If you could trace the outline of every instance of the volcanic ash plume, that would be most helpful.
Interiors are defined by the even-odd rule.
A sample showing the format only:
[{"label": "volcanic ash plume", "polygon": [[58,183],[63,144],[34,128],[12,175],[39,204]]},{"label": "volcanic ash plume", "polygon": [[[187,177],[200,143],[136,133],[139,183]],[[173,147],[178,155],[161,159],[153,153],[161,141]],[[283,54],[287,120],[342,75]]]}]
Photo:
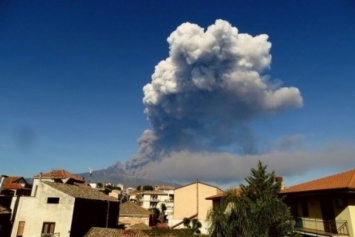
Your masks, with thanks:
[{"label": "volcanic ash plume", "polygon": [[208,151],[219,152],[226,148],[237,147],[240,154],[250,154],[256,151],[254,137],[248,126],[248,122],[262,115],[278,112],[288,108],[301,107],[303,103],[300,91],[293,87],[280,87],[280,82],[274,83],[261,73],[270,67],[271,61],[270,49],[271,45],[266,34],[262,34],[254,37],[248,34],[238,33],[238,29],[223,20],[218,20],[206,30],[195,24],[187,23],[182,24],[168,37],[169,49],[169,57],[158,63],[152,76],[152,81],[143,87],[144,95],[143,101],[146,107],[145,112],[153,129],[145,131],[139,139],[140,151],[136,156],[126,163],[126,168],[134,170],[147,164],[152,161],[162,159],[172,153],[185,150],[191,152]]}]

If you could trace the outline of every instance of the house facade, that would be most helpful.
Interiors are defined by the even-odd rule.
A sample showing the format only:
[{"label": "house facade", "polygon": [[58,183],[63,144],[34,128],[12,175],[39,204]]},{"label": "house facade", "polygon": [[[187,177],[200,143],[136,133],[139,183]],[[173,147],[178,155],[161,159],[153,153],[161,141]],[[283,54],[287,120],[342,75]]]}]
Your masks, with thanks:
[{"label": "house facade", "polygon": [[[68,172],[54,171],[53,174],[48,173],[44,175],[35,176],[33,186],[32,195],[27,197],[25,196],[20,198],[18,204],[16,217],[13,225],[11,237],[19,237],[23,236],[30,237],[52,237],[56,236],[65,237],[69,237],[84,236],[87,231],[93,226],[102,227],[116,227],[117,223],[119,208],[119,203],[98,191],[93,189],[86,185],[74,181],[84,181],[76,177]],[[59,173],[64,173],[66,176],[58,176]]]},{"label": "house facade", "polygon": [[176,228],[184,228],[181,221],[185,218],[189,218],[191,219],[196,218],[202,223],[201,233],[206,234],[209,223],[207,221],[207,216],[208,212],[212,207],[212,202],[205,199],[208,197],[219,194],[223,194],[223,191],[217,187],[201,182],[197,180],[196,182],[174,189],[174,208],[173,219],[169,220],[169,226]]},{"label": "house facade", "polygon": [[159,190],[149,191],[132,191],[129,195],[129,200],[139,205],[145,209],[148,210],[155,208],[159,209],[161,212],[162,208],[162,204],[164,204],[166,208],[165,214],[167,219],[172,219],[173,217],[174,203],[174,190],[170,189],[164,189],[160,190],[158,189]]},{"label": "house facade", "polygon": [[295,231],[305,236],[346,236],[355,237],[355,170],[345,172],[341,173],[293,186],[282,190],[279,194],[285,197],[285,201],[289,206],[296,221]]}]

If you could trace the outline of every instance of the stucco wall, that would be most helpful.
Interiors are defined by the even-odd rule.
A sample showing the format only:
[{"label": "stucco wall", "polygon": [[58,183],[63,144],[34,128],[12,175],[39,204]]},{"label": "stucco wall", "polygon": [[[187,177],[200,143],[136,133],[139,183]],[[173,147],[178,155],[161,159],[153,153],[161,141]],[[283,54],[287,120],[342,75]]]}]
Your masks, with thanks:
[{"label": "stucco wall", "polygon": [[[74,198],[63,193],[43,183],[39,182],[37,190],[36,197],[21,197],[19,202],[16,219],[15,220],[11,237],[16,237],[16,235],[19,221],[25,221],[24,235],[22,236],[29,237],[37,237],[41,235],[43,224],[43,222],[56,222],[54,233],[60,233],[60,237],[69,237],[69,233],[71,226],[72,215],[73,215]],[[47,197],[59,197],[59,204],[47,204]]]},{"label": "stucco wall", "polygon": [[141,223],[146,224],[148,227],[149,225],[149,216],[147,217],[128,217],[120,216],[120,222],[124,223],[126,225],[133,225]]},{"label": "stucco wall", "polygon": [[216,194],[223,192],[215,187],[204,184],[197,182],[199,183],[194,183],[175,190],[174,195],[174,219],[182,219],[186,217],[189,217],[197,213],[198,213],[198,219],[203,221],[207,219],[207,215],[208,211],[212,208],[212,200],[206,200],[206,197],[212,196]]},{"label": "stucco wall", "polygon": [[349,198],[348,201],[348,206],[340,211],[341,212],[337,213],[336,220],[347,220],[348,224],[349,235],[352,237],[353,236],[355,236],[355,198]]}]

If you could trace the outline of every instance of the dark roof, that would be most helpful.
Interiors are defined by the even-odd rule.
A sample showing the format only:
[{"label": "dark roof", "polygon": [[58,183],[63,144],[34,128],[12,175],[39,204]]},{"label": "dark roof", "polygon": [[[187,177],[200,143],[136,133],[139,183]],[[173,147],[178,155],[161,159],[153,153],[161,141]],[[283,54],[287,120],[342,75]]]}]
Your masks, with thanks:
[{"label": "dark roof", "polygon": [[75,198],[87,199],[108,201],[117,202],[117,200],[106,195],[97,190],[94,189],[84,184],[80,184],[76,183],[72,184],[57,183],[53,182],[42,182],[44,183],[51,187],[64,193]]},{"label": "dark roof", "polygon": [[92,227],[89,231],[84,237],[150,237],[149,235],[139,230],[126,230],[118,229],[106,228]]},{"label": "dark roof", "polygon": [[54,170],[50,172],[36,175],[35,174],[34,178],[43,178],[60,179],[70,179],[74,180],[78,182],[84,182],[84,178],[73,174],[67,171],[62,169],[63,170]]},{"label": "dark roof", "polygon": [[306,192],[319,191],[331,190],[344,189],[355,189],[355,170],[351,170],[349,171],[329,176],[311,181],[296,185],[285,189],[280,192],[281,194],[292,193]]},{"label": "dark roof", "polygon": [[120,205],[120,209],[119,216],[144,216],[149,217],[150,213],[151,215],[150,211],[147,210],[132,202],[128,201],[121,204]]}]

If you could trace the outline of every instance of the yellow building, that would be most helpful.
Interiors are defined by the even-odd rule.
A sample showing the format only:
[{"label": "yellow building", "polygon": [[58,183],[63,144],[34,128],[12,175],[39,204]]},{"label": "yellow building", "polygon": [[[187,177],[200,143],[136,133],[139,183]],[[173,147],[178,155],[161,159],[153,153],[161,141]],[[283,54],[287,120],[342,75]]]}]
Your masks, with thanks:
[{"label": "yellow building", "polygon": [[281,191],[280,194],[285,197],[285,201],[290,207],[296,221],[295,231],[306,236],[346,236],[355,237],[355,170],[345,172],[341,173],[304,183],[287,188]]},{"label": "yellow building", "polygon": [[218,194],[223,193],[223,191],[217,187],[201,182],[197,180],[196,182],[174,189],[174,207],[173,220],[169,220],[169,226],[178,227],[184,227],[180,224],[184,218],[196,218],[202,223],[201,233],[207,233],[208,224],[207,219],[207,215],[208,211],[212,208],[212,203],[210,200],[206,200],[207,197]]}]

